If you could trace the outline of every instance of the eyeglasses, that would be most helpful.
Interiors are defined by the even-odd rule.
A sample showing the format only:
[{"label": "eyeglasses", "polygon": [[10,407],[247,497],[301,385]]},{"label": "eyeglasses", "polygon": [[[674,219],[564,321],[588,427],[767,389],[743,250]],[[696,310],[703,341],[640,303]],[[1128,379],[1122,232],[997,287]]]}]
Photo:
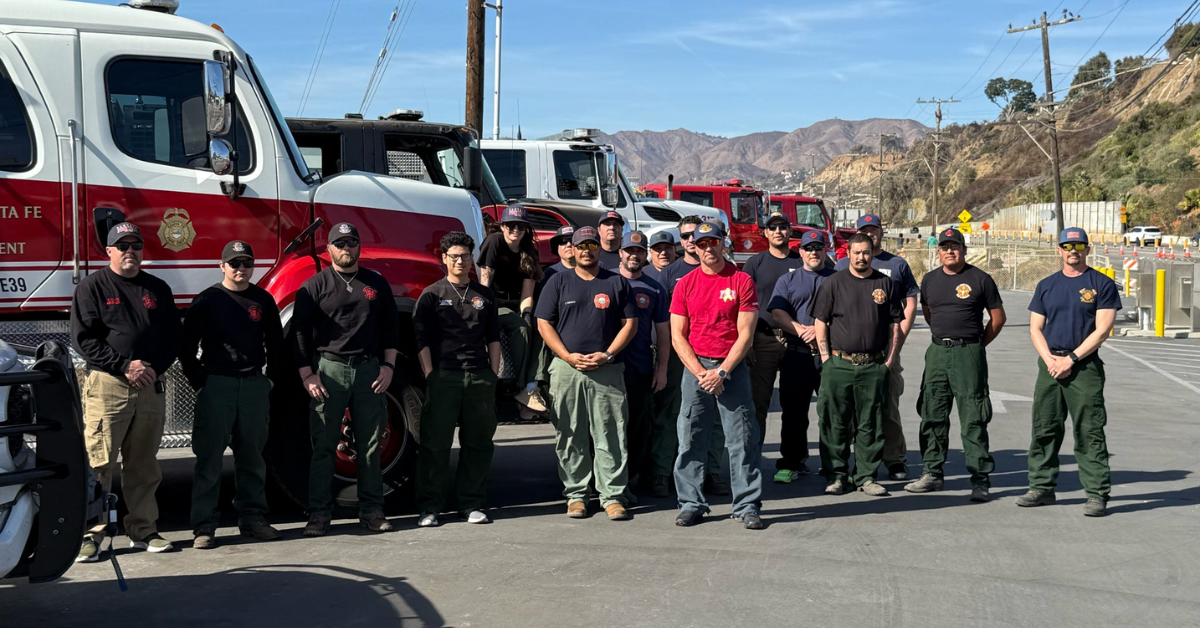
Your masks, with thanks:
[{"label": "eyeglasses", "polygon": [[1063,251],[1077,251],[1081,252],[1087,249],[1089,245],[1082,243],[1066,243],[1059,246]]},{"label": "eyeglasses", "polygon": [[516,231],[521,231],[525,230],[528,226],[524,223],[518,222],[507,222],[505,223],[501,223],[501,227]]},{"label": "eyeglasses", "polygon": [[785,224],[776,223],[766,225],[765,230],[770,231],[785,231],[790,227]]},{"label": "eyeglasses", "polygon": [[254,261],[247,259],[235,259],[227,262],[226,263],[230,268],[235,270],[244,268],[247,269],[254,269]]},{"label": "eyeglasses", "polygon": [[451,263],[456,263],[463,262],[467,261],[471,259],[471,254],[447,254],[449,253],[443,255],[445,255]]},{"label": "eyeglasses", "polygon": [[575,244],[574,246],[577,250],[584,251],[594,251],[599,248],[599,244],[595,242],[585,242],[583,243]]},{"label": "eyeglasses", "polygon": [[143,242],[118,242],[111,246],[123,253],[128,251],[131,249],[135,251],[139,251],[143,250],[144,244]]},{"label": "eyeglasses", "polygon": [[680,239],[683,240],[693,239],[694,235],[694,230],[687,232],[680,232]]},{"label": "eyeglasses", "polygon": [[349,247],[350,248],[357,248],[360,244],[360,240],[356,238],[349,238],[345,239],[339,240],[330,243],[331,245],[337,248],[342,249]]},{"label": "eyeglasses", "polygon": [[712,238],[703,238],[695,242],[696,247],[702,249],[706,250],[713,247],[718,246],[720,243],[718,239]]},{"label": "eyeglasses", "polygon": [[822,253],[825,249],[824,245],[817,246],[810,246],[802,247],[802,250],[811,253]]}]

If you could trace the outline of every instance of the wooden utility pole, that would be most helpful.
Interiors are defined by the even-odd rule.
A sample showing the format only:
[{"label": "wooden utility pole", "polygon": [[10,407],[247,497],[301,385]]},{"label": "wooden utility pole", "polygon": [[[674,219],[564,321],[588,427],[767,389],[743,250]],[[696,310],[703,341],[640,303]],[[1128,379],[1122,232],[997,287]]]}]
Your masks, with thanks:
[{"label": "wooden utility pole", "polygon": [[932,202],[930,214],[931,234],[935,236],[938,230],[937,216],[938,210],[940,161],[939,156],[941,140],[940,133],[940,124],[942,120],[942,103],[956,103],[961,101],[953,99],[941,99],[933,98],[929,100],[918,99],[917,104],[936,104],[937,107],[935,117],[936,129],[933,140],[935,148],[934,161],[932,167],[933,185]]},{"label": "wooden utility pole", "polygon": [[880,141],[879,150],[879,166],[875,169],[879,174],[877,185],[877,202],[876,213],[882,221],[883,217],[882,207],[883,201],[882,193],[883,185],[883,176],[886,170],[883,166],[884,154],[884,139],[888,137],[897,137],[897,134],[884,133],[876,134]]},{"label": "wooden utility pole", "polygon": [[482,137],[484,71],[485,7],[481,0],[467,0],[467,25],[466,78],[465,125],[477,132],[477,137]]},{"label": "wooden utility pole", "polygon": [[[1030,26],[1014,29],[1010,27],[1006,32],[1009,34],[1036,29],[1040,29],[1041,33],[1044,61],[1044,69],[1046,92],[1044,97],[1048,103],[1053,100],[1053,89],[1048,35],[1048,28],[1080,20],[1082,16],[1075,16],[1064,9],[1062,21],[1047,22],[1047,15],[1044,11],[1039,22],[1035,20]],[[1062,199],[1062,188],[1060,170],[1060,161],[1056,125],[1056,119],[1053,109],[1049,109],[1050,115],[1051,156],[1054,184],[1056,224],[1055,238],[1064,227],[1064,223]]]}]

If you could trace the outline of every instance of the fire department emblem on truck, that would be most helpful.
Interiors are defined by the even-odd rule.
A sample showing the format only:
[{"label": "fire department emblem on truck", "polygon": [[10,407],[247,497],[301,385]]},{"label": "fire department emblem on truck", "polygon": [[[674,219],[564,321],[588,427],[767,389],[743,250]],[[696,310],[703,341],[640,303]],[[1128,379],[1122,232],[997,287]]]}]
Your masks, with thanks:
[{"label": "fire department emblem on truck", "polygon": [[191,246],[196,235],[195,230],[190,220],[190,216],[186,210],[178,208],[174,208],[166,210],[157,234],[164,248],[177,252],[187,249]]}]

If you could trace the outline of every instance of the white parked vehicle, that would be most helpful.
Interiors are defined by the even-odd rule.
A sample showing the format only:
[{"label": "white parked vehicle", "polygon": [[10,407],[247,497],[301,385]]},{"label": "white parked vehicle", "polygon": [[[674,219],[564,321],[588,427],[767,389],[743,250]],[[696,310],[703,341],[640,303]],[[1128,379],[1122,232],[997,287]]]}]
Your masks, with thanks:
[{"label": "white parked vehicle", "polygon": [[549,199],[591,207],[600,212],[613,209],[625,217],[627,230],[641,230],[648,236],[659,231],[669,231],[678,238],[678,222],[683,216],[692,215],[722,221],[729,228],[728,221],[722,211],[693,203],[674,200],[639,199],[617,161],[615,150],[611,145],[594,143],[593,138],[600,134],[597,129],[582,129],[565,130],[558,139],[528,140],[482,140],[480,144],[486,161],[508,199]]},{"label": "white parked vehicle", "polygon": [[1154,245],[1155,241],[1162,239],[1162,234],[1159,227],[1149,226],[1135,226],[1124,234],[1125,241],[1130,244],[1144,245]]}]

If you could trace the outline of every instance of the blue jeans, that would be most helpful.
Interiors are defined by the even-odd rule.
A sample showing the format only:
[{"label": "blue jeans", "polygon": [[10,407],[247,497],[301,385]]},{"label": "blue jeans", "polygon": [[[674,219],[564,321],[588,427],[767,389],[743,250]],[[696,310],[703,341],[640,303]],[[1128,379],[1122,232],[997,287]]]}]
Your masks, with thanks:
[{"label": "blue jeans", "polygon": [[[704,514],[710,511],[703,491],[703,482],[710,441],[718,420],[723,428],[726,447],[729,455],[734,517],[741,517],[758,511],[757,504],[762,494],[760,429],[755,414],[749,369],[743,360],[728,376],[722,393],[715,397],[702,389],[694,375],[685,370],[681,384],[681,403],[678,421],[679,452],[673,472],[681,510],[698,510]],[[721,360],[698,358],[706,369],[718,368]]]}]

